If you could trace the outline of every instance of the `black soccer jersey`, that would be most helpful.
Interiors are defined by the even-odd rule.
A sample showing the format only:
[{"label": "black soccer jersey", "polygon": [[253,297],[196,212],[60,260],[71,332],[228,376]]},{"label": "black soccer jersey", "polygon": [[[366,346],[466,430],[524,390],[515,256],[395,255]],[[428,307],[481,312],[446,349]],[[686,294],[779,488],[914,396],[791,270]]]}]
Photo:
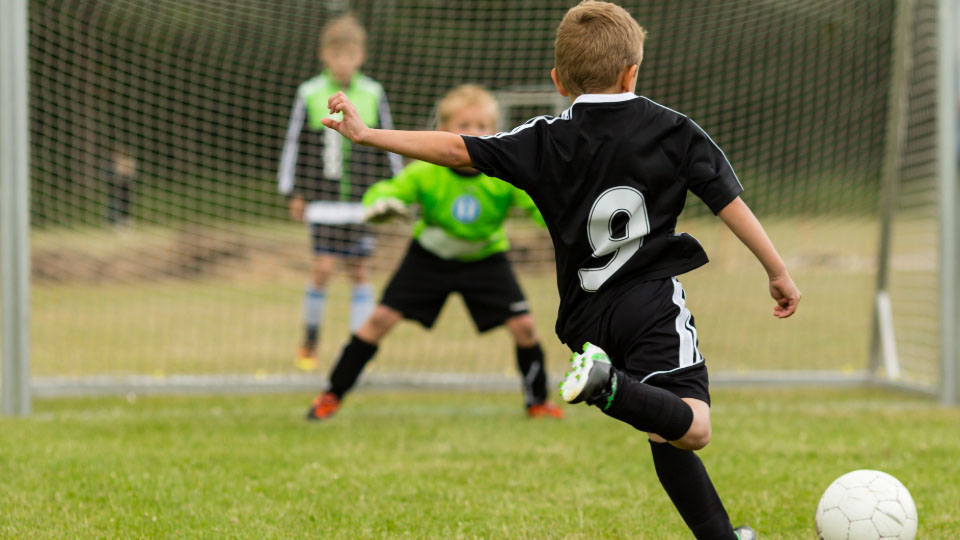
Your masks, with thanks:
[{"label": "black soccer jersey", "polygon": [[484,173],[504,180],[528,192],[542,213],[554,243],[561,301],[556,330],[563,340],[601,315],[610,299],[638,282],[675,276],[705,264],[708,257],[696,239],[689,235],[675,233],[676,221],[685,204],[687,189],[702,199],[715,214],[740,195],[743,189],[725,155],[701,128],[684,115],[632,93],[613,95],[590,94],[581,96],[558,117],[536,117],[508,133],[482,137],[463,137],[472,162]]}]

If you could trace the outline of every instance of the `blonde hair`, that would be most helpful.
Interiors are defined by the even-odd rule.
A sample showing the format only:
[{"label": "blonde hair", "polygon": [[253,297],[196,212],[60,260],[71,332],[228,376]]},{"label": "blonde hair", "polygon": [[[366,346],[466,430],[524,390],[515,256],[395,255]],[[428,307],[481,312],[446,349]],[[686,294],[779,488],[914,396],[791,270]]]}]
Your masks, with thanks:
[{"label": "blonde hair", "polygon": [[321,51],[325,49],[338,49],[353,46],[359,47],[361,50],[365,49],[366,39],[366,31],[357,18],[351,12],[331,20],[324,25],[320,33],[319,46]]},{"label": "blonde hair", "polygon": [[437,124],[442,125],[449,121],[456,111],[468,106],[482,106],[489,105],[491,109],[492,120],[495,128],[499,121],[499,106],[495,97],[487,90],[479,85],[465,84],[456,87],[447,92],[439,102],[437,108]]},{"label": "blonde hair", "polygon": [[566,13],[557,30],[555,46],[555,65],[558,79],[564,88],[573,95],[602,91],[614,86],[623,69],[642,62],[645,31],[628,12],[616,4],[592,0],[584,0]]}]

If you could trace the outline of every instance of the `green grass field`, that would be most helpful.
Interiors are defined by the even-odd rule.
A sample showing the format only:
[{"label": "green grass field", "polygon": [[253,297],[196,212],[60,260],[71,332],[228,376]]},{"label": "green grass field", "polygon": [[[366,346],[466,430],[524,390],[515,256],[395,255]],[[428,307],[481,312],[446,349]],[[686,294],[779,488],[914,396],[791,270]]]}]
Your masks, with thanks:
[{"label": "green grass field", "polygon": [[[515,394],[381,393],[356,393],[332,421],[316,426],[301,419],[310,396],[108,398],[39,400],[32,418],[0,420],[0,538],[81,538],[568,539],[669,539],[690,537],[656,480],[644,436],[586,406],[567,407],[567,420],[526,420]],[[878,468],[899,477],[911,491],[919,508],[920,540],[954,540],[960,536],[960,462],[957,458],[960,412],[917,398],[871,390],[831,391],[765,390],[746,392],[721,391],[714,394],[714,441],[701,454],[735,522],[756,526],[764,539],[798,540],[815,538],[813,515],[820,494],[835,477],[857,468]]]}]

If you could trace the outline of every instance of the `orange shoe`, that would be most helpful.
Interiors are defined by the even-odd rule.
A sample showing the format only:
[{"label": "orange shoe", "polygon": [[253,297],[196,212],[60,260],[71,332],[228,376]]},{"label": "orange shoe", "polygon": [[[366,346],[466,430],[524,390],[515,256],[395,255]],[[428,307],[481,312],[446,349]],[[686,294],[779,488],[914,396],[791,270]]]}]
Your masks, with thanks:
[{"label": "orange shoe", "polygon": [[319,421],[326,420],[333,416],[339,408],[340,404],[340,399],[332,393],[325,392],[318,395],[313,401],[307,413],[306,418],[309,421]]},{"label": "orange shoe", "polygon": [[564,417],[564,411],[559,407],[549,402],[546,402],[538,404],[532,405],[527,408],[527,415],[532,418],[538,418],[547,417],[561,419]]},{"label": "orange shoe", "polygon": [[312,372],[317,370],[318,366],[318,357],[316,347],[301,346],[299,347],[295,361],[296,368],[302,371]]}]

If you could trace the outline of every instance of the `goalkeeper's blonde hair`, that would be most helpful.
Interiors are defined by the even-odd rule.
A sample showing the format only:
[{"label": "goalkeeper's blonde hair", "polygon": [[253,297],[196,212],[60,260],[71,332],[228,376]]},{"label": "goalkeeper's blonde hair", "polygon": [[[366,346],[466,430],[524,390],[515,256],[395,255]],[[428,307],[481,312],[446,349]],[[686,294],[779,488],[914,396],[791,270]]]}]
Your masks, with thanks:
[{"label": "goalkeeper's blonde hair", "polygon": [[481,86],[473,84],[465,84],[456,87],[447,92],[440,101],[437,108],[437,125],[445,125],[459,109],[471,106],[489,106],[491,111],[491,118],[494,126],[498,125],[500,116],[499,105],[493,94]]},{"label": "goalkeeper's blonde hair", "polygon": [[341,49],[352,46],[365,50],[366,40],[366,31],[357,18],[352,13],[348,13],[331,20],[324,25],[320,33],[319,44],[320,50],[334,50]]},{"label": "goalkeeper's blonde hair", "polygon": [[617,83],[618,78],[624,69],[642,63],[645,32],[627,11],[618,5],[603,1],[585,0],[566,13],[557,30],[555,46],[555,65],[557,77],[566,91],[575,96],[588,93],[605,91]]}]

